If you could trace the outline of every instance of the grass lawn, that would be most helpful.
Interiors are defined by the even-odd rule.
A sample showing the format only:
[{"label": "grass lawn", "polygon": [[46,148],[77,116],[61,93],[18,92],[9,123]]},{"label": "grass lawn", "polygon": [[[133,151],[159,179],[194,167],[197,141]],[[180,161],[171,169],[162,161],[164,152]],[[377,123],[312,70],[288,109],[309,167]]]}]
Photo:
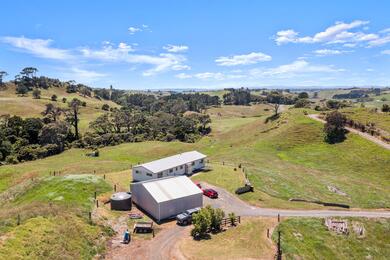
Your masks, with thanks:
[{"label": "grass lawn", "polygon": [[[326,227],[323,223],[324,219],[306,218],[293,218],[282,221],[275,231],[281,230],[282,235],[281,243],[284,259],[387,259],[390,254],[390,220],[380,219],[375,220],[371,219],[357,218],[348,218],[350,229],[352,221],[362,223],[365,229],[365,233],[363,237],[359,237],[352,231],[347,235],[341,235],[328,231]],[[275,242],[277,238],[277,232],[273,232],[273,238]]]},{"label": "grass lawn", "polygon": [[238,226],[232,228],[228,228],[226,231],[216,234],[212,234],[210,239],[206,240],[195,241],[190,237],[183,239],[179,246],[181,251],[186,258],[191,259],[273,259],[275,252],[275,248],[271,240],[266,237],[267,232],[267,228],[273,228],[276,224],[276,220],[269,218],[244,218]]}]

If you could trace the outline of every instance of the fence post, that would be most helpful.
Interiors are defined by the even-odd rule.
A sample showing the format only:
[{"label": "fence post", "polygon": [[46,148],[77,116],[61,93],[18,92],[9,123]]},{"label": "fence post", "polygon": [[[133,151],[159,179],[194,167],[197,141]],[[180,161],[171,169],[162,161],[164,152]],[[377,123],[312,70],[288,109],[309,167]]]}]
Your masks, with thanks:
[{"label": "fence post", "polygon": [[92,214],[93,213],[89,212],[89,220],[92,225]]},{"label": "fence post", "polygon": [[267,238],[269,238],[269,227],[267,230]]},{"label": "fence post", "polygon": [[17,225],[20,225],[21,220],[20,215],[21,214],[18,214],[17,219]]},{"label": "fence post", "polygon": [[114,184],[114,192],[116,192],[116,184]]},{"label": "fence post", "polygon": [[105,181],[105,175],[104,173],[103,178]]},{"label": "fence post", "polygon": [[96,205],[97,209],[99,206],[99,202],[100,201],[96,200]]},{"label": "fence post", "polygon": [[94,193],[94,198],[96,201],[97,194],[96,190]]},{"label": "fence post", "polygon": [[280,214],[278,214],[278,222],[280,222]]}]

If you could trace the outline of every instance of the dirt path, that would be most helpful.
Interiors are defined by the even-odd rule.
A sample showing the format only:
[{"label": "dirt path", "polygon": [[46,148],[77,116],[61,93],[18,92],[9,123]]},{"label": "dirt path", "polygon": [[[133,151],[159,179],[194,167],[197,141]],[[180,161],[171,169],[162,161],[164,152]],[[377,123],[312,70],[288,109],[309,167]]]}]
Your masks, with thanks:
[{"label": "dirt path", "polygon": [[246,216],[252,216],[275,217],[279,214],[283,217],[328,217],[332,216],[351,217],[383,218],[390,218],[390,211],[378,210],[369,211],[355,210],[290,210],[266,208],[261,208],[252,206],[236,197],[224,189],[207,184],[204,184],[205,187],[211,187],[216,190],[219,194],[219,199],[210,199],[204,196],[204,205],[210,205],[217,208],[222,208],[226,212],[233,212],[237,215]]},{"label": "dirt path", "polygon": [[183,227],[177,226],[175,222],[171,222],[162,225],[164,229],[158,233],[154,239],[150,240],[144,240],[139,238],[132,240],[130,244],[127,245],[121,244],[118,246],[111,248],[110,252],[106,255],[106,259],[125,260],[144,260],[148,259],[153,260],[160,260],[170,259],[181,260],[186,259],[181,253],[177,246],[179,240],[184,238],[189,235],[189,227]]},{"label": "dirt path", "polygon": [[[367,133],[364,133],[353,128],[347,127],[345,127],[347,130],[364,138],[379,145],[386,149],[390,150],[390,144],[387,143]],[[310,114],[307,116],[317,121],[324,123],[326,123],[326,121],[320,118],[318,114]]]}]

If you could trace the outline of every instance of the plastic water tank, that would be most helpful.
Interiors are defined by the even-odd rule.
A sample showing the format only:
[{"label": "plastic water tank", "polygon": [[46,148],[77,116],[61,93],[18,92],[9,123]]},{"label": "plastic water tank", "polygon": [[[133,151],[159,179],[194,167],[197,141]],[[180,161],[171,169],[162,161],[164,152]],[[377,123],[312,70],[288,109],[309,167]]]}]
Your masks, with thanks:
[{"label": "plastic water tank", "polygon": [[132,206],[132,204],[131,193],[125,192],[120,192],[113,194],[111,197],[111,210],[131,210]]}]

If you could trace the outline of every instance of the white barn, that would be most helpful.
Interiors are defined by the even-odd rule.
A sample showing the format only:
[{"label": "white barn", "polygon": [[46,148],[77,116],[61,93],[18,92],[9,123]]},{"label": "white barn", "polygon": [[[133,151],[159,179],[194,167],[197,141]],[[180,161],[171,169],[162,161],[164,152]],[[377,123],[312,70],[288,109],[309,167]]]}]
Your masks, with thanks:
[{"label": "white barn", "polygon": [[189,209],[203,206],[203,194],[201,189],[197,186],[186,176],[178,176],[176,177],[168,177],[155,180],[150,180],[131,184],[132,199],[135,204],[150,214],[155,220],[160,221],[177,215]]},{"label": "white barn", "polygon": [[191,175],[194,171],[199,170],[205,167],[205,159],[207,156],[203,154],[196,151],[190,151],[150,162],[134,166],[132,169],[133,182],[142,181],[153,179],[156,179],[170,176]]}]

